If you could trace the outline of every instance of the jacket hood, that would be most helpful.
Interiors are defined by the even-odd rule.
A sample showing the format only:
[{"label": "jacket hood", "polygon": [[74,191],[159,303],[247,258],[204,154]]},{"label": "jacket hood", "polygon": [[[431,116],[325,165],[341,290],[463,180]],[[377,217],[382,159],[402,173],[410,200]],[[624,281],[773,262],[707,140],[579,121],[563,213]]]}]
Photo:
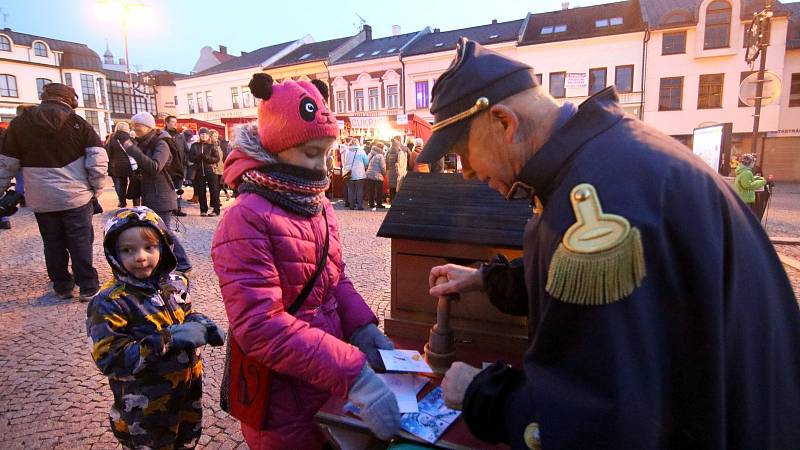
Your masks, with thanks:
[{"label": "jacket hood", "polygon": [[[169,274],[177,268],[177,261],[172,250],[173,242],[162,219],[152,210],[146,207],[138,207],[119,209],[105,225],[103,248],[105,255],[114,275],[118,280],[127,284],[143,288],[153,288],[167,281]],[[154,272],[148,280],[140,280],[131,275],[123,266],[117,256],[115,245],[117,236],[123,231],[134,226],[149,226],[158,232],[161,243],[161,253],[159,263]]]},{"label": "jacket hood", "polygon": [[25,112],[25,115],[32,125],[46,134],[52,134],[60,130],[69,117],[73,114],[73,110],[69,107],[58,102],[47,101]]},{"label": "jacket hood", "polygon": [[234,128],[230,145],[232,149],[228,157],[225,161],[223,176],[225,183],[229,186],[234,187],[239,185],[241,176],[248,171],[265,165],[276,164],[279,162],[274,155],[270,153],[261,145],[258,133],[258,126],[254,123],[239,125]]},{"label": "jacket hood", "polygon": [[749,167],[743,164],[739,164],[736,168],[736,172],[735,170],[736,175],[738,175],[743,172],[746,171],[751,171],[752,173],[752,168]]}]

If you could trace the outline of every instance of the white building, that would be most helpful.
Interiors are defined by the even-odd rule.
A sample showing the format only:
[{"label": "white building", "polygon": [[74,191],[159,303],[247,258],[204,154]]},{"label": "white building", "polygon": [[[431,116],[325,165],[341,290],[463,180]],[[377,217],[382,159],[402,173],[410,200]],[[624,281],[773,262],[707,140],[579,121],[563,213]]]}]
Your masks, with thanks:
[{"label": "white building", "polygon": [[23,104],[39,104],[43,86],[52,82],[58,82],[72,86],[78,95],[79,106],[75,111],[91,124],[102,138],[109,130],[110,119],[108,113],[106,89],[102,65],[99,56],[85,45],[22,33],[6,28],[0,30],[0,119],[4,122],[10,121],[15,115],[16,106]]}]

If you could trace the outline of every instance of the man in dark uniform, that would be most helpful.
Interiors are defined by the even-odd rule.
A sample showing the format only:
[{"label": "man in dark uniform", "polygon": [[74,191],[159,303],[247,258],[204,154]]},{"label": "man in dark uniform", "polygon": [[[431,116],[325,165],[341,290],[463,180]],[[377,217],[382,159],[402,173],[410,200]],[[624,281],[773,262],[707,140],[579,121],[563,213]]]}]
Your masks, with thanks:
[{"label": "man in dark uniform", "polygon": [[442,275],[449,281],[430,289],[431,296],[482,289],[501,311],[528,317],[530,346],[519,369],[499,362],[482,371],[457,361],[442,381],[447,404],[461,409],[471,431],[485,441],[510,443],[513,448],[613,449],[704,448],[720,449],[793,448],[800,446],[800,311],[783,267],[758,222],[727,184],[678,142],[623,112],[612,87],[601,91],[577,107],[568,103],[560,106],[537,84],[533,69],[462,38],[456,60],[435,85],[433,95],[434,132],[419,160],[433,162],[451,150],[461,156],[465,177],[479,178],[506,196],[529,192],[537,211],[524,231],[524,258],[509,262],[500,257],[478,269],[449,265],[432,268],[431,285]]}]

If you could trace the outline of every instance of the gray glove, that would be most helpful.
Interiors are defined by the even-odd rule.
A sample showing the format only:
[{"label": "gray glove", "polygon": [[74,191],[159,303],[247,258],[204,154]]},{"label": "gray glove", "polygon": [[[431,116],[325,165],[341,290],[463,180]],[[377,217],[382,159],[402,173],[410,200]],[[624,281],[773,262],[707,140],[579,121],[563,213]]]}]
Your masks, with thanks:
[{"label": "gray glove", "polygon": [[390,440],[399,430],[401,417],[395,395],[366,363],[362,369],[360,374],[351,388],[348,397],[360,411],[360,417],[377,437],[383,440]]},{"label": "gray glove", "polygon": [[172,337],[172,346],[179,349],[192,349],[207,344],[206,328],[203,324],[196,322],[188,322],[181,324],[171,325],[167,328]]},{"label": "gray glove", "polygon": [[369,365],[374,369],[384,370],[383,362],[378,349],[391,350],[395,349],[393,342],[386,337],[374,324],[370,323],[357,329],[352,335],[350,339],[350,343],[358,348],[366,355]]}]

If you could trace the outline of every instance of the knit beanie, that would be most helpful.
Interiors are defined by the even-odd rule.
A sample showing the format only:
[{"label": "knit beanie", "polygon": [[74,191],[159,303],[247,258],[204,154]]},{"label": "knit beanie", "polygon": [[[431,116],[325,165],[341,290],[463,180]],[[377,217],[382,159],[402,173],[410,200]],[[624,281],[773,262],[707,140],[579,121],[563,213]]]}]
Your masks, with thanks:
[{"label": "knit beanie", "polygon": [[156,127],[155,120],[151,113],[145,112],[141,112],[134,115],[131,119],[132,124],[139,124],[144,125],[152,129]]},{"label": "knit beanie", "polygon": [[315,79],[310,82],[287,80],[280,83],[274,83],[272,77],[263,73],[254,74],[249,84],[252,94],[262,100],[258,107],[258,134],[262,147],[271,153],[277,153],[317,138],[338,136],[338,125],[327,106],[328,88],[323,81]]},{"label": "knit beanie", "polygon": [[42,97],[42,101],[54,101],[62,103],[74,109],[78,107],[78,98],[76,92],[72,87],[59,83],[49,83],[43,87]]}]

